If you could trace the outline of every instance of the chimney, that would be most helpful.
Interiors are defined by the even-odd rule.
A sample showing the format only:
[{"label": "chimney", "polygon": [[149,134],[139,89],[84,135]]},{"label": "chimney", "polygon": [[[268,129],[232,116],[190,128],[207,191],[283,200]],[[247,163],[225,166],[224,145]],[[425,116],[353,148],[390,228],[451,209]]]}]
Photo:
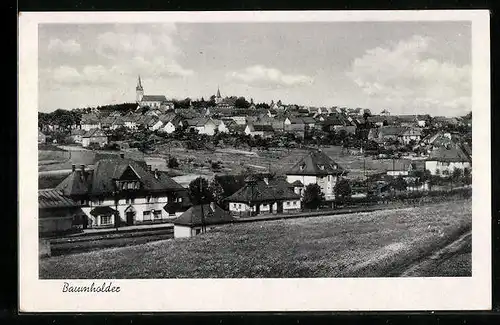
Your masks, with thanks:
[{"label": "chimney", "polygon": [[152,165],[147,165],[148,169],[148,171],[152,171]]},{"label": "chimney", "polygon": [[124,153],[120,153],[120,158],[124,159]]},{"label": "chimney", "polygon": [[269,184],[269,180],[268,176],[265,176],[263,179],[267,186]]},{"label": "chimney", "polygon": [[80,169],[83,173],[85,170],[85,165],[83,164],[80,165]]},{"label": "chimney", "polygon": [[72,172],[75,172],[76,168],[76,165],[74,164],[72,164]]},{"label": "chimney", "polygon": [[157,180],[158,178],[158,171],[157,167],[154,171],[154,176]]},{"label": "chimney", "polygon": [[215,211],[215,203],[214,202],[210,202],[210,207],[212,211]]}]

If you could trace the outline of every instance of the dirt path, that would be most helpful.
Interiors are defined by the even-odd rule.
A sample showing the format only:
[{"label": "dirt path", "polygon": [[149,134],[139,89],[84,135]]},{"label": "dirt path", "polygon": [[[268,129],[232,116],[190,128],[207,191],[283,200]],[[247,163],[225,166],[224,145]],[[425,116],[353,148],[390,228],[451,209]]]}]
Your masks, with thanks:
[{"label": "dirt path", "polygon": [[[441,249],[435,252],[420,262],[414,264],[407,268],[400,276],[404,277],[435,276],[438,274],[441,276],[471,276],[471,231],[468,231],[453,242]],[[449,268],[447,264],[453,264],[454,268]],[[452,272],[443,272],[443,270],[452,270]]]}]

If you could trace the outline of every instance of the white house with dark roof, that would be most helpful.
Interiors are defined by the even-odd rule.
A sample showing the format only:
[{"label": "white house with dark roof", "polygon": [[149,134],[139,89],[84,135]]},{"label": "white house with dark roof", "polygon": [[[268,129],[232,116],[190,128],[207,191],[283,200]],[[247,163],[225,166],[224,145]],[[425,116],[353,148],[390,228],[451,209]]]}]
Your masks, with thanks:
[{"label": "white house with dark roof", "polygon": [[100,129],[91,129],[81,136],[81,139],[82,147],[88,147],[92,144],[97,144],[101,147],[105,146],[108,142],[108,138],[106,134]]},{"label": "white house with dark roof", "polygon": [[471,169],[472,163],[471,153],[470,149],[465,145],[454,143],[433,149],[425,163],[425,169],[430,171],[431,175],[436,175],[444,177],[451,175],[455,168],[463,172],[466,169]]},{"label": "white house with dark roof", "polygon": [[294,192],[292,185],[287,182],[284,178],[274,177],[259,177],[249,176],[245,181],[245,185],[237,191],[223,200],[228,203],[229,211],[235,216],[243,217],[263,213],[281,213],[301,210],[301,196]]},{"label": "white house with dark roof", "polygon": [[[339,177],[346,175],[349,173],[323,152],[319,151],[312,151],[304,157],[285,173],[288,183],[293,184],[298,193],[302,195],[306,186],[310,184],[318,184],[325,195],[325,200],[332,200],[335,198],[334,189]],[[302,184],[302,188],[296,187],[296,184]]]},{"label": "white house with dark roof", "polygon": [[72,173],[58,185],[56,189],[79,204],[88,219],[88,227],[113,227],[125,225],[146,224],[166,221],[181,215],[190,205],[187,192],[184,188],[169,177],[166,173],[157,170],[153,171],[144,163],[124,158],[122,154],[119,159],[104,159],[97,162],[93,170],[87,170],[83,164],[78,170],[73,164]]},{"label": "white house with dark roof", "polygon": [[231,223],[234,219],[229,212],[224,210],[219,206],[213,202],[209,204],[197,205],[191,207],[177,218],[174,221],[174,238],[185,238],[192,237],[201,233],[202,233],[202,226],[206,229],[212,229],[219,225]]}]

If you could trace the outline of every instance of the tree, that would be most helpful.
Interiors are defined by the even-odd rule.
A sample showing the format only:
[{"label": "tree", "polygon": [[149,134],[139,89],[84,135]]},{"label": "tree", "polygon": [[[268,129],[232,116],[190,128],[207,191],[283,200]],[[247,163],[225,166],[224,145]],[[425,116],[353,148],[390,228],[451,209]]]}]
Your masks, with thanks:
[{"label": "tree", "polygon": [[250,107],[251,104],[244,98],[246,97],[240,97],[235,100],[234,104],[236,108],[246,108]]},{"label": "tree", "polygon": [[348,179],[342,178],[335,184],[334,191],[335,197],[341,201],[343,201],[347,200],[351,197],[351,193],[352,191],[350,183]]},{"label": "tree", "polygon": [[463,174],[461,170],[455,167],[452,172],[451,177],[452,181],[456,183],[457,182],[461,180]]},{"label": "tree", "polygon": [[406,190],[407,186],[407,182],[404,180],[402,176],[398,176],[398,177],[392,179],[391,182],[391,186],[394,190],[398,191],[402,191]]},{"label": "tree", "polygon": [[472,177],[471,172],[469,168],[465,168],[463,171],[463,173],[464,183],[468,185],[472,183]]},{"label": "tree", "polygon": [[179,164],[176,158],[174,157],[170,157],[168,161],[168,168],[176,168],[180,165]]},{"label": "tree", "polygon": [[321,190],[320,186],[317,184],[310,184],[305,187],[302,203],[303,206],[309,209],[314,209],[318,208],[324,203],[325,199],[324,194]]},{"label": "tree", "polygon": [[201,204],[206,204],[212,202],[212,197],[209,186],[208,182],[204,177],[199,177],[189,183],[189,193],[192,203],[196,205]]},{"label": "tree", "polygon": [[209,186],[210,191],[213,198],[216,203],[219,204],[221,203],[224,197],[224,190],[219,182],[214,178],[211,182]]}]

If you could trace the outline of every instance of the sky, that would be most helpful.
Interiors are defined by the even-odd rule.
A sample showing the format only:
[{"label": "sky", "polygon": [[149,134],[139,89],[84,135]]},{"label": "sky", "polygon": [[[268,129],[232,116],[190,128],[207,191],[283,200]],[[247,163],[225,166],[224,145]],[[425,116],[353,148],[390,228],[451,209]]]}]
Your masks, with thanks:
[{"label": "sky", "polygon": [[285,104],[295,104],[309,106],[331,106],[368,108],[375,114],[386,108],[393,114],[416,114],[427,113],[432,115],[457,116],[471,111],[471,22],[317,22],[263,23],[184,23],[150,24],[39,24],[39,111],[49,112],[59,108],[67,109],[130,102],[135,102],[135,88],[140,74],[145,95],[165,95],[168,99],[201,98],[207,99],[220,88],[222,96],[243,96],[257,103],[281,100]]}]

